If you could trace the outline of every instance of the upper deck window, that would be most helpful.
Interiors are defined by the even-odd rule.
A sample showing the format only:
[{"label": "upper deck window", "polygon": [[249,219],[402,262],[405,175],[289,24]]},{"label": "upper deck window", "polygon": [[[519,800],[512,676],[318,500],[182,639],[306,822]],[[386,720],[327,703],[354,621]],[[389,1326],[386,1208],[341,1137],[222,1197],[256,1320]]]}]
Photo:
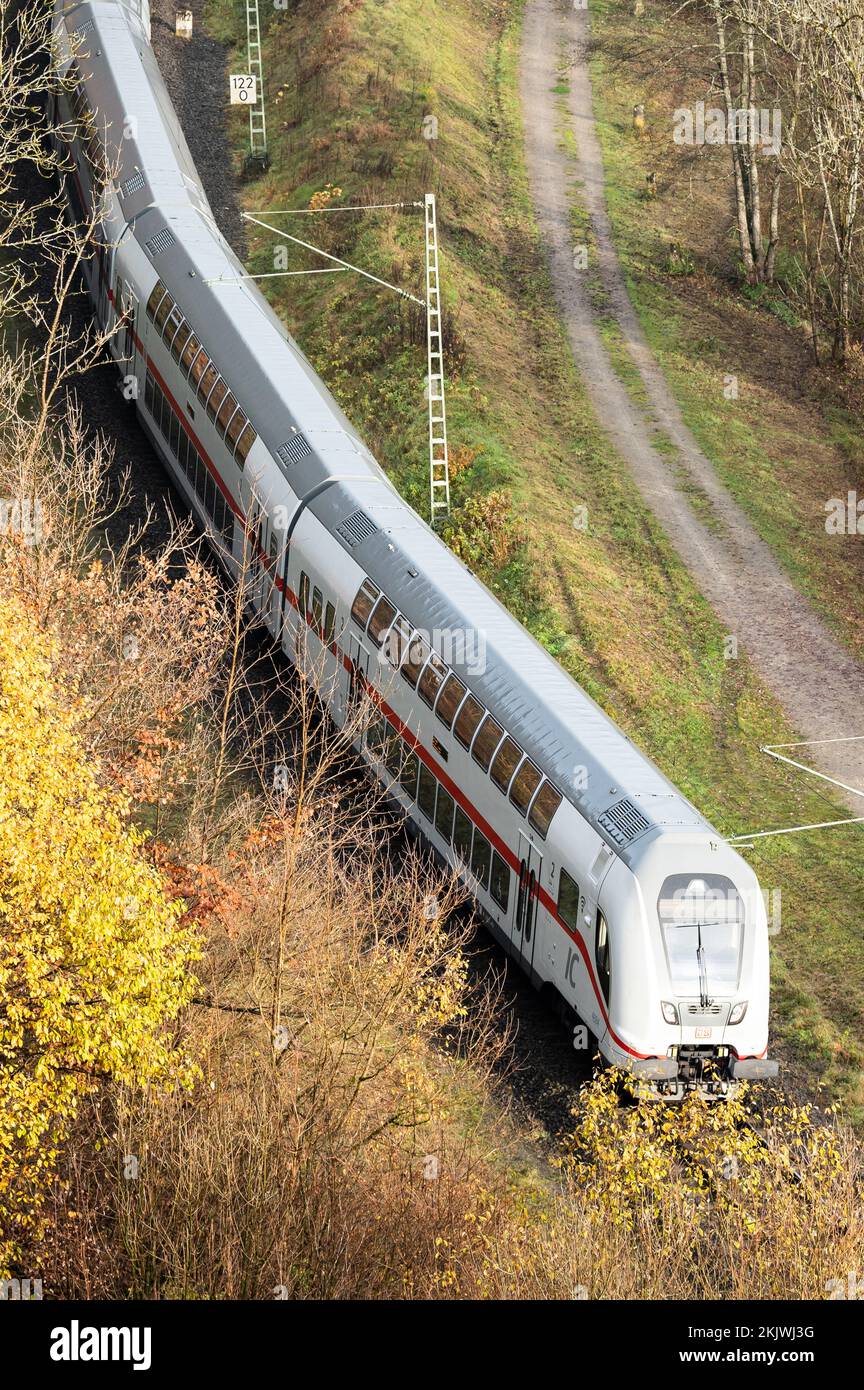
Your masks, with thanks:
[{"label": "upper deck window", "polygon": [[541,836],[545,838],[552,820],[563,799],[562,795],[548,782],[544,782],[537,793],[531,805],[529,813],[529,823]]}]

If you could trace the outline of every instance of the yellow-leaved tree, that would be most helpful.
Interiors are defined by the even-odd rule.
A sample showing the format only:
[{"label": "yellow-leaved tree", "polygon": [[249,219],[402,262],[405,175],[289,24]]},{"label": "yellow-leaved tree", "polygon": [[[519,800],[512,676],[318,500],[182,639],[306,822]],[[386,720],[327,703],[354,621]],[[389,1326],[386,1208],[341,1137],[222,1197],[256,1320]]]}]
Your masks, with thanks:
[{"label": "yellow-leaved tree", "polygon": [[20,1238],[38,1224],[40,1205],[55,1175],[63,1142],[83,1097],[105,1080],[170,1088],[191,1083],[195,1070],[179,1041],[177,1021],[196,985],[190,966],[201,951],[195,927],[181,920],[183,907],[166,896],[159,874],[146,860],[143,835],[129,823],[124,799],[99,783],[98,767],[88,760],[79,731],[88,709],[52,673],[53,646],[20,599],[0,598],[0,1275],[10,1267]]}]

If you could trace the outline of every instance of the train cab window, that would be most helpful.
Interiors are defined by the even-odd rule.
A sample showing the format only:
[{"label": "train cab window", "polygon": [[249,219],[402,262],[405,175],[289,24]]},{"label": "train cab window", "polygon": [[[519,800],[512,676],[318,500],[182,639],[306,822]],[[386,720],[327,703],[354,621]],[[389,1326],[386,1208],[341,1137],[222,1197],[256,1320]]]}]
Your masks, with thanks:
[{"label": "train cab window", "polygon": [[160,301],[166,293],[166,289],[163,283],[159,279],[155,284],[147,301],[146,310],[147,315],[152,321]]},{"label": "train cab window", "polygon": [[485,712],[484,705],[469,693],[460,709],[454,727],[455,736],[466,748],[470,747],[472,739]]},{"label": "train cab window", "polygon": [[395,606],[382,594],[371,614],[367,629],[367,634],[376,647],[380,647],[385,635],[390,628],[396,616]]},{"label": "train cab window", "polygon": [[467,814],[457,805],[455,811],[452,836],[453,847],[466,866],[470,863],[473,825]]},{"label": "train cab window", "polygon": [[487,715],[480,727],[475,737],[471,755],[484,771],[488,771],[491,760],[503,736],[503,730],[491,716]]},{"label": "train cab window", "polygon": [[313,590],[311,607],[312,617],[312,624],[316,631],[320,631],[322,622],[323,612],[323,595],[321,590],[317,586]]},{"label": "train cab window", "polygon": [[180,365],[187,376],[194,360],[195,360],[201,350],[201,345],[194,333],[190,333],[181,353]]},{"label": "train cab window", "polygon": [[551,821],[562,801],[562,795],[548,782],[544,782],[531,805],[528,818],[530,825],[545,839]]},{"label": "train cab window", "polygon": [[210,419],[215,421],[216,416],[221,405],[225,397],[228,393],[228,388],[224,379],[220,377],[214,384],[207,400],[206,407],[207,413]]},{"label": "train cab window", "polygon": [[435,827],[444,840],[449,843],[451,838],[454,810],[454,799],[443,787],[439,787],[437,801],[435,819]]},{"label": "train cab window", "polygon": [[309,609],[309,596],[310,584],[308,575],[305,572],[301,571],[299,588],[298,593],[298,607],[300,616],[305,620]]},{"label": "train cab window", "polygon": [[333,604],[329,602],[326,605],[324,625],[324,640],[328,645],[332,643],[335,631],[335,608]]},{"label": "train cab window", "polygon": [[257,438],[256,432],[251,424],[247,421],[238,440],[236,448],[234,452],[234,457],[240,469],[242,469],[252,445]]},{"label": "train cab window", "polygon": [[436,793],[437,787],[437,782],[434,776],[425,765],[421,764],[419,774],[417,798],[418,806],[425,817],[430,821],[434,820]]},{"label": "train cab window", "polygon": [[493,898],[500,908],[506,912],[509,899],[510,873],[508,865],[494,850],[492,856],[490,890]]},{"label": "train cab window", "polygon": [[161,335],[169,315],[174,308],[174,302],[170,295],[166,293],[159,303],[154,314],[154,323]]},{"label": "train cab window", "polygon": [[598,911],[595,947],[595,956],[598,978],[606,1003],[609,1004],[610,976],[610,948],[607,922],[602,912]]},{"label": "train cab window", "polygon": [[417,689],[422,698],[430,707],[434,706],[436,696],[447,674],[447,668],[437,655],[432,651],[419,679]]},{"label": "train cab window", "polygon": [[526,815],[531,800],[542,778],[542,774],[527,757],[520,767],[511,785],[509,799],[522,816]]},{"label": "train cab window", "polygon": [[366,578],[361,585],[352,605],[351,614],[352,618],[359,626],[365,630],[370,616],[380,593],[379,589]]},{"label": "train cab window", "polygon": [[574,931],[580,930],[579,921],[579,900],[580,896],[578,886],[566,871],[562,869],[560,875],[557,905],[558,914],[562,921]]},{"label": "train cab window", "polygon": [[174,339],[171,344],[171,353],[175,360],[179,362],[183,351],[191,335],[191,328],[185,320],[181,325]]},{"label": "train cab window", "polygon": [[415,753],[408,753],[404,758],[399,774],[399,782],[401,787],[413,800],[416,796],[419,761]]},{"label": "train cab window", "polygon": [[218,372],[211,360],[206,366],[197,387],[197,393],[199,398],[205,405],[210,394],[218,379]]},{"label": "train cab window", "polygon": [[522,751],[512,738],[508,736],[502,742],[492,765],[490,775],[493,781],[502,791],[506,793],[515,772],[523,756]]},{"label": "train cab window", "polygon": [[248,420],[242,409],[238,409],[232,418],[227,428],[226,437],[226,442],[229,448],[233,450],[236,446],[244,430],[248,424]]},{"label": "train cab window", "polygon": [[222,403],[217,412],[216,419],[216,427],[220,435],[224,438],[228,424],[237,408],[237,400],[229,390],[223,399]]},{"label": "train cab window", "polygon": [[269,567],[274,579],[278,573],[279,543],[279,533],[271,529],[268,548]]},{"label": "train cab window", "polygon": [[447,678],[440,692],[435,709],[436,717],[450,730],[455,713],[465,695],[466,687],[452,672]]},{"label": "train cab window", "polygon": [[488,889],[491,855],[491,847],[488,841],[479,830],[475,830],[473,841],[473,845],[471,861],[471,871],[484,889]]}]

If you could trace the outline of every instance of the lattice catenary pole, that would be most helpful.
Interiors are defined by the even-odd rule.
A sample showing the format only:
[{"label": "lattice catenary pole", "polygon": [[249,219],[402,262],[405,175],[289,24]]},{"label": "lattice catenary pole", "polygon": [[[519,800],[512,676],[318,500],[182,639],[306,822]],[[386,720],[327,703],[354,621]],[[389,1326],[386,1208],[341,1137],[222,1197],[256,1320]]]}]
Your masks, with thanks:
[{"label": "lattice catenary pole", "polygon": [[449,462],[447,437],[442,344],[437,225],[435,195],[426,193],[425,200],[427,338],[427,370],[430,482],[430,512],[432,524],[450,514]]}]

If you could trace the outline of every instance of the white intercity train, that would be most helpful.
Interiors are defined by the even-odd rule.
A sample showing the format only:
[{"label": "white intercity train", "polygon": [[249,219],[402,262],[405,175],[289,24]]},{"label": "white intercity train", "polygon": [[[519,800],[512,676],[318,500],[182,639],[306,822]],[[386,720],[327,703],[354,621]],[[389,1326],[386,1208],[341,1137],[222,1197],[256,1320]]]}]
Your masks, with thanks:
[{"label": "white intercity train", "polygon": [[306,663],[337,726],[361,703],[368,713],[356,740],[365,759],[427,843],[465,880],[492,933],[537,985],[557,993],[568,1015],[607,1061],[632,1070],[644,1095],[679,1099],[691,1090],[722,1097],[743,1079],[775,1076],[778,1065],[767,1059],[769,988],[768,931],[763,899],[753,870],[404,502],[221,236],[151,49],[148,0],[93,0],[56,5],[54,24],[59,73],[53,113],[73,165],[66,182],[73,217],[83,223],[95,207],[100,217],[86,273],[99,324],[117,329],[109,345],[144,429],[221,561],[237,575],[251,552],[250,590],[270,632],[292,661]]}]

